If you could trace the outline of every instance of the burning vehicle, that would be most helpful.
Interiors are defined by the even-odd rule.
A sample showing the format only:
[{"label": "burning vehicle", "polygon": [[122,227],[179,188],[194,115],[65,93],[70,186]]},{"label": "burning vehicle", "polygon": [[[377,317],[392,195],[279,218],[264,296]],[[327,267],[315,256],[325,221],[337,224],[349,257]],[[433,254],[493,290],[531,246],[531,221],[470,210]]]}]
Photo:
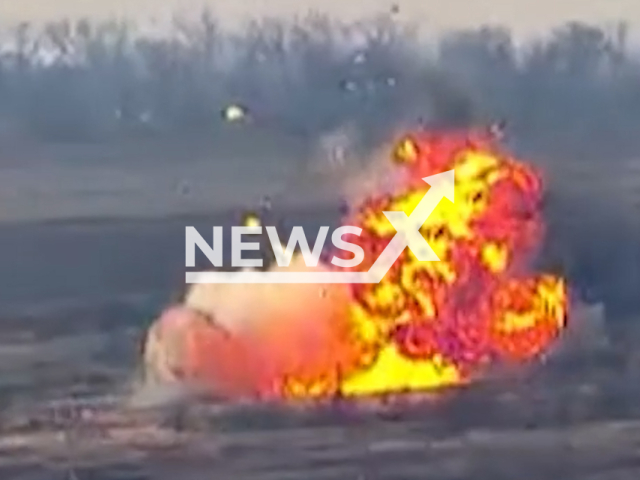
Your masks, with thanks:
[{"label": "burning vehicle", "polygon": [[[428,189],[422,178],[454,169],[455,173],[455,204],[443,199],[419,231],[442,261],[421,262],[406,248],[380,284],[315,284],[191,285],[181,303],[169,307],[148,330],[144,351],[145,377],[150,383],[179,383],[227,399],[298,400],[372,396],[428,391],[472,382],[495,363],[523,363],[546,354],[568,323],[569,292],[563,276],[537,271],[533,264],[546,235],[542,212],[544,188],[542,173],[501,149],[494,132],[454,131],[416,131],[400,138],[384,168],[384,187],[370,192],[349,207],[344,224],[360,226],[362,234],[349,240],[365,249],[365,261],[355,269],[367,270],[396,232],[382,212],[392,210],[411,213]],[[306,267],[300,256],[295,256],[289,267],[270,267],[298,271],[311,268],[328,271],[335,267],[322,261],[318,267]]]}]

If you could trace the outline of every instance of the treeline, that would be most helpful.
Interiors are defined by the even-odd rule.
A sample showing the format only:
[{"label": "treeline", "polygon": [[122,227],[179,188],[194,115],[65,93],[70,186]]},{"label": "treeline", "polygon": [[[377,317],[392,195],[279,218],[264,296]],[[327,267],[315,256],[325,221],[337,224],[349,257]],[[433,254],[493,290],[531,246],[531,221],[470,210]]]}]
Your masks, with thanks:
[{"label": "treeline", "polygon": [[365,143],[375,142],[395,126],[420,120],[449,125],[463,125],[494,119],[506,119],[525,149],[553,143],[554,148],[581,145],[585,152],[626,154],[640,149],[640,135],[635,134],[640,121],[640,57],[628,47],[626,26],[610,29],[576,23],[560,26],[543,37],[518,46],[507,28],[489,27],[453,32],[433,41],[421,40],[417,29],[397,23],[389,16],[347,25],[318,15],[294,21],[270,19],[258,20],[239,33],[224,31],[213,16],[205,11],[198,19],[175,21],[171,30],[163,35],[144,35],[132,24],[114,22],[62,21],[37,28],[24,23],[6,32],[0,62],[0,129],[49,141],[93,141],[143,133],[174,134],[212,131],[224,124],[223,110],[231,104],[246,108],[254,122],[310,139],[348,125],[357,127]]}]

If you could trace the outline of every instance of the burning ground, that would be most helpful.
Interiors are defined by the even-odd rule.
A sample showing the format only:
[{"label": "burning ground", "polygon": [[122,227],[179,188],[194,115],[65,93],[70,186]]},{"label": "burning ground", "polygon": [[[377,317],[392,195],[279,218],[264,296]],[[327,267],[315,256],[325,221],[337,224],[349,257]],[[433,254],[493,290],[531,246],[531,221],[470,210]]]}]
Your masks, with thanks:
[{"label": "burning ground", "polygon": [[[533,271],[531,266],[545,235],[542,215],[543,181],[541,173],[500,149],[492,136],[484,132],[436,132],[415,132],[401,138],[386,167],[386,187],[368,194],[350,209],[344,224],[360,226],[363,234],[350,240],[365,249],[365,262],[356,268],[367,270],[396,233],[383,211],[401,211],[409,215],[427,190],[422,178],[451,170],[455,170],[455,203],[443,200],[419,231],[442,261],[420,263],[409,249],[403,252],[381,283],[368,285],[311,285],[193,286],[182,304],[167,310],[151,330],[146,350],[146,368],[155,380],[187,383],[228,398],[297,399],[368,396],[437,389],[471,382],[492,364],[526,362],[543,355],[565,327],[568,314],[568,294],[563,278]],[[304,262],[300,256],[287,268],[298,271]],[[327,261],[316,268],[326,270],[332,268]]]}]

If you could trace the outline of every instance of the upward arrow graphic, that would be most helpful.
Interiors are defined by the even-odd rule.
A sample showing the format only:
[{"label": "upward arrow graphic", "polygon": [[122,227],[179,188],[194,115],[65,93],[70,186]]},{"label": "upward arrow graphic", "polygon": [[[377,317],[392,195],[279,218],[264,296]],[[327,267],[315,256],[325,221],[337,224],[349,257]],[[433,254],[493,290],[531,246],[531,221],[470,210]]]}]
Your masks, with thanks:
[{"label": "upward arrow graphic", "polygon": [[455,182],[454,169],[445,172],[423,178],[431,187],[408,217],[404,211],[387,211],[383,212],[397,232],[384,250],[366,274],[371,278],[371,283],[379,283],[407,246],[408,246],[419,261],[440,261],[438,257],[421,233],[420,229],[443,198],[447,198],[454,203],[454,190]]}]

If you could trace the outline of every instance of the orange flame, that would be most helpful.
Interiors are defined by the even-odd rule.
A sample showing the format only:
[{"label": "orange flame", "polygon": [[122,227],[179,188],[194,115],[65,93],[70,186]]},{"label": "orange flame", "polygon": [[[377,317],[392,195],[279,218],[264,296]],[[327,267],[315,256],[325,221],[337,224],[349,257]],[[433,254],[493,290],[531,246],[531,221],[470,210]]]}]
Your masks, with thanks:
[{"label": "orange flame", "polygon": [[[455,169],[455,203],[443,200],[420,229],[441,262],[419,262],[407,248],[380,284],[321,287],[318,300],[301,300],[300,308],[278,314],[265,312],[268,321],[258,328],[229,336],[216,329],[191,335],[189,370],[193,376],[223,386],[231,393],[241,377],[244,390],[263,396],[282,398],[322,398],[336,395],[355,396],[433,389],[469,382],[493,361],[527,361],[545,352],[565,326],[568,307],[565,280],[551,275],[530,273],[530,262],[545,232],[541,214],[542,182],[540,173],[499,150],[488,135],[465,132],[434,132],[413,134],[400,141],[392,159],[400,175],[393,193],[370,197],[346,219],[346,224],[361,226],[363,234],[349,240],[365,249],[365,262],[356,268],[367,271],[396,232],[382,212],[397,209],[409,215],[429,188],[421,178]],[[303,293],[284,294],[276,301],[296,303]]]}]

